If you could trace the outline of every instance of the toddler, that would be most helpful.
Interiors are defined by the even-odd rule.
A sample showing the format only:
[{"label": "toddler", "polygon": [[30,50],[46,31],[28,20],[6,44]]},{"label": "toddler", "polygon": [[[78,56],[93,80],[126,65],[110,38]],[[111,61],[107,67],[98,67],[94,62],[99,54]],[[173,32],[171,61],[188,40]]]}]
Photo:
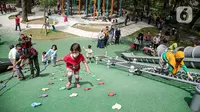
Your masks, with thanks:
[{"label": "toddler", "polygon": [[86,52],[87,63],[89,60],[91,64],[92,57],[94,60],[93,51],[91,48],[91,45],[88,45],[88,49],[85,49],[84,47],[84,49]]},{"label": "toddler", "polygon": [[53,67],[57,66],[56,65],[57,53],[57,47],[54,43],[54,46],[53,44],[50,50],[49,48],[49,50],[46,54],[45,56],[50,55],[51,59],[53,63]]},{"label": "toddler", "polygon": [[81,48],[79,44],[78,43],[74,43],[74,45],[73,43],[70,49],[71,53],[67,54],[69,55],[64,56],[64,58],[58,59],[57,62],[61,61],[61,60],[65,62],[66,62],[66,67],[68,71],[67,76],[68,74],[68,83],[66,83],[66,88],[68,88],[69,89],[71,85],[72,81],[72,75],[74,74],[76,86],[78,88],[80,88],[79,79],[79,72],[80,68],[80,64],[82,61],[85,67],[86,67],[86,71],[90,74],[90,70],[88,66],[86,61],[85,61],[84,57],[81,53]]},{"label": "toddler", "polygon": [[43,65],[48,64],[48,55],[47,57],[45,50],[42,54],[42,63],[45,64]]}]

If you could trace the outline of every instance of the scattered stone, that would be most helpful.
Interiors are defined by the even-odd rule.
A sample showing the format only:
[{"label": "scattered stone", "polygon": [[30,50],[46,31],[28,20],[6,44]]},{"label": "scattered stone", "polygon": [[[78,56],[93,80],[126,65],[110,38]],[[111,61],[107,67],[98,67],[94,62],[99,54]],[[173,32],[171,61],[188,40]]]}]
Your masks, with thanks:
[{"label": "scattered stone", "polygon": [[98,82],[99,85],[103,85],[105,83],[103,82]]},{"label": "scattered stone", "polygon": [[117,94],[115,92],[112,92],[108,93],[108,96],[115,96]]},{"label": "scattered stone", "polygon": [[50,82],[47,84],[51,85],[55,83],[54,82]]},{"label": "scattered stone", "polygon": [[84,88],[85,91],[91,90],[91,88]]},{"label": "scattered stone", "polygon": [[59,90],[65,90],[67,88],[65,87],[60,87]]},{"label": "scattered stone", "polygon": [[43,94],[39,97],[42,98],[44,98],[48,96],[48,94]]},{"label": "scattered stone", "polygon": [[35,102],[30,105],[34,108],[39,106],[42,105],[42,104],[38,102],[39,103]]},{"label": "scattered stone", "polygon": [[48,88],[42,88],[42,91],[46,91],[50,89]]},{"label": "scattered stone", "polygon": [[79,94],[75,93],[72,93],[70,96],[70,98],[75,97]]},{"label": "scattered stone", "polygon": [[120,110],[122,106],[120,104],[116,103],[116,104],[112,106],[112,109],[115,109]]}]

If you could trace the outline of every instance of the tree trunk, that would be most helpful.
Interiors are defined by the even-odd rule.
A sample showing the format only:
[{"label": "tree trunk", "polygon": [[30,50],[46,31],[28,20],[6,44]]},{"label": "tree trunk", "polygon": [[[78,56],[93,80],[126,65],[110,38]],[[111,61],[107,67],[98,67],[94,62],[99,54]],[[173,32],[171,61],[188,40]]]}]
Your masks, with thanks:
[{"label": "tree trunk", "polygon": [[137,12],[137,4],[138,6],[137,0],[134,0],[134,7]]},{"label": "tree trunk", "polygon": [[150,10],[150,0],[148,0],[147,3],[147,16],[149,14]]},{"label": "tree trunk", "polygon": [[21,0],[17,0],[17,5],[16,6],[20,8],[21,8],[21,3],[22,5]]},{"label": "tree trunk", "polygon": [[176,5],[177,7],[178,0],[175,0],[175,3],[173,7],[172,12],[175,11]]},{"label": "tree trunk", "polygon": [[163,8],[165,9],[167,7],[168,1],[169,0],[164,0],[164,3]]},{"label": "tree trunk", "polygon": [[32,13],[31,8],[32,10],[32,0],[27,0],[27,13],[31,14]]},{"label": "tree trunk", "polygon": [[27,12],[27,0],[21,0],[22,6],[22,22],[27,22],[28,21]]},{"label": "tree trunk", "polygon": [[200,16],[200,9],[196,14],[194,18],[193,16],[193,18],[189,25],[189,29],[191,29]]}]

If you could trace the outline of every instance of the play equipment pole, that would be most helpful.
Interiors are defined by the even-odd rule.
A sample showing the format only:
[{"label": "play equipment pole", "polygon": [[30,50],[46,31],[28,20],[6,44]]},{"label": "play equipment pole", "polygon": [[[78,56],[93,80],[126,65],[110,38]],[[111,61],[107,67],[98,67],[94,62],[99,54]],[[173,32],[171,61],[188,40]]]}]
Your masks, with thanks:
[{"label": "play equipment pole", "polygon": [[86,4],[85,9],[86,7],[85,12],[86,10],[86,16],[88,16],[88,0],[86,0]]},{"label": "play equipment pole", "polygon": [[65,13],[68,17],[69,13],[69,0],[65,0],[65,9],[66,11]]},{"label": "play equipment pole", "polygon": [[101,7],[100,9],[101,0],[98,0],[98,16],[102,15],[101,14]]},{"label": "play equipment pole", "polygon": [[76,0],[73,0],[74,4],[74,7],[76,7],[76,2],[77,4]]},{"label": "play equipment pole", "polygon": [[122,8],[122,0],[120,0],[120,5],[119,16],[121,16]]},{"label": "play equipment pole", "polygon": [[103,13],[104,15],[105,11],[105,0],[103,0],[103,5],[102,3],[103,8],[102,6]]},{"label": "play equipment pole", "polygon": [[64,15],[64,10],[65,0],[62,0],[62,15]]},{"label": "play equipment pole", "polygon": [[93,16],[95,16],[96,10],[96,0],[94,0],[93,12]]},{"label": "play equipment pole", "polygon": [[80,14],[81,4],[81,0],[79,0],[79,16]]},{"label": "play equipment pole", "polygon": [[111,3],[111,7],[110,16],[112,16],[114,7],[114,0],[112,0]]},{"label": "play equipment pole", "polygon": [[110,15],[109,14],[108,9],[109,4],[109,0],[106,0],[106,16]]},{"label": "play equipment pole", "polygon": [[90,7],[91,3],[91,0],[89,0],[88,3],[89,3],[88,6],[88,13],[91,13]]}]

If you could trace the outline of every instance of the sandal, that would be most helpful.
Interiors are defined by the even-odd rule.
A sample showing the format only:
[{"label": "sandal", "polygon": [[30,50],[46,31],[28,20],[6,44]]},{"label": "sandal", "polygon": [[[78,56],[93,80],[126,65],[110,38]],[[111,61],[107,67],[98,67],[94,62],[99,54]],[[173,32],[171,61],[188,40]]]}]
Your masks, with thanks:
[{"label": "sandal", "polygon": [[69,82],[67,83],[66,84],[66,88],[69,89],[71,85],[71,83]]}]

